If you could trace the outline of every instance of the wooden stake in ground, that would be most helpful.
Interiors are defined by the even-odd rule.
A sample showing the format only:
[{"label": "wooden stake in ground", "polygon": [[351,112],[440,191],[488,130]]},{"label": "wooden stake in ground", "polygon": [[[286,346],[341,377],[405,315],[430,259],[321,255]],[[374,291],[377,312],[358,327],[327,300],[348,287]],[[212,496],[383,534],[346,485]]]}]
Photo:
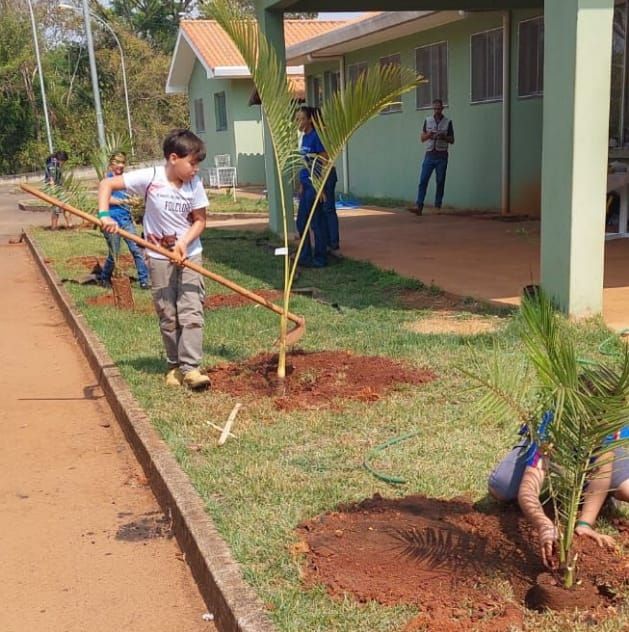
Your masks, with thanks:
[{"label": "wooden stake in ground", "polygon": [[223,429],[218,442],[218,446],[222,446],[226,441],[231,432],[230,432],[237,415],[242,406],[242,403],[237,403],[232,410]]}]

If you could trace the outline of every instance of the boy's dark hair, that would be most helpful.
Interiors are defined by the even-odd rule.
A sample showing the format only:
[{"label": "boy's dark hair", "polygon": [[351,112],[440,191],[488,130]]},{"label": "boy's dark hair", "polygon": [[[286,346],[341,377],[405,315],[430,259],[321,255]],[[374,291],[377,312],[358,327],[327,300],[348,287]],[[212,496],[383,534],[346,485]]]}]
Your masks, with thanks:
[{"label": "boy's dark hair", "polygon": [[433,101],[433,107],[435,104],[439,104],[442,108],[443,107],[443,103],[442,99],[438,98],[435,98]]},{"label": "boy's dark hair", "polygon": [[166,159],[173,153],[182,158],[190,155],[200,162],[203,161],[206,155],[205,145],[201,139],[188,129],[173,129],[165,138],[163,144],[163,152]]}]

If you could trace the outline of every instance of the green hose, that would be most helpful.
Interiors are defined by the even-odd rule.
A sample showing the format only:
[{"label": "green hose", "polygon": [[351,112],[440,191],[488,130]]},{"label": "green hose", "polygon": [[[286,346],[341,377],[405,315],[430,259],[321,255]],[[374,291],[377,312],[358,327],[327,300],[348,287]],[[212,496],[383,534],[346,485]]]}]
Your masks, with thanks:
[{"label": "green hose", "polygon": [[384,474],[378,471],[370,465],[370,461],[380,452],[389,447],[407,440],[419,434],[420,432],[416,431],[396,437],[394,437],[379,445],[370,450],[363,461],[363,465],[372,475],[381,480],[390,484],[404,484],[408,481],[402,477]]},{"label": "green hose", "polygon": [[612,350],[608,350],[608,346],[611,341],[616,340],[620,336],[629,334],[629,329],[624,329],[619,332],[608,337],[599,345],[598,350],[602,355],[611,356],[619,356],[619,352]]}]

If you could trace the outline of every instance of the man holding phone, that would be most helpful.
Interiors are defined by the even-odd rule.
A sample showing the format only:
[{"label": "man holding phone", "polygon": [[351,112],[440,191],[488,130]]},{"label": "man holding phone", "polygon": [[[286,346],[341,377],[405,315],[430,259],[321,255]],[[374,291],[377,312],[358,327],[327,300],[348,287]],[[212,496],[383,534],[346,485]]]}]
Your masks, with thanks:
[{"label": "man holding phone", "polygon": [[421,169],[416,207],[410,210],[416,214],[422,215],[427,188],[432,172],[436,172],[436,184],[435,207],[441,208],[444,193],[446,173],[448,162],[448,145],[454,143],[454,132],[451,120],[443,115],[443,103],[441,99],[434,99],[433,104],[433,115],[425,119],[420,137],[421,142],[426,144],[426,152]]}]

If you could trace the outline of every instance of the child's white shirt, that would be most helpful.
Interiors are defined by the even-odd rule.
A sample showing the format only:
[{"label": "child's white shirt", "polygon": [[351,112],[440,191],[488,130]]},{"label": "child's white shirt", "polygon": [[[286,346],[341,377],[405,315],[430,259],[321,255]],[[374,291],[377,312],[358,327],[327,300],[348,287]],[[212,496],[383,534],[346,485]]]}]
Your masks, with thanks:
[{"label": "child's white shirt", "polygon": [[[182,237],[189,229],[192,223],[192,210],[207,208],[209,203],[201,179],[197,176],[177,188],[167,180],[164,166],[141,169],[123,174],[126,190],[145,199],[145,210],[143,224],[145,238],[152,243],[168,248],[174,246],[174,242]],[[188,256],[200,254],[202,250],[201,238],[196,238],[186,246]],[[148,250],[147,255],[153,258],[165,259],[167,258],[155,252]]]}]

